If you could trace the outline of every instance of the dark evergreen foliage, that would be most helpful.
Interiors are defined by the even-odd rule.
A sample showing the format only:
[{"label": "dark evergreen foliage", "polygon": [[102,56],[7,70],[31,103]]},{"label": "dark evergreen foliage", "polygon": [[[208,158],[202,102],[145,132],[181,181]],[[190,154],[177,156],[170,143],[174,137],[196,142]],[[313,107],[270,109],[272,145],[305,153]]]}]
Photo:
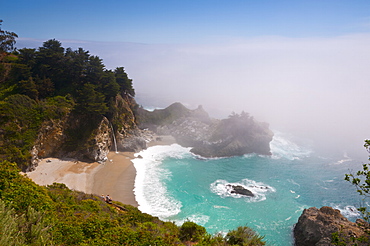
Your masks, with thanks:
[{"label": "dark evergreen foliage", "polygon": [[0,78],[2,77],[4,81],[0,85],[0,91],[2,91],[0,99],[4,99],[12,94],[21,94],[26,95],[35,100],[40,100],[54,96],[62,96],[71,95],[76,103],[75,106],[79,113],[88,115],[95,114],[105,114],[110,108],[109,102],[119,94],[134,96],[135,92],[133,88],[132,81],[125,72],[123,67],[117,68],[113,71],[106,69],[101,59],[97,56],[93,56],[81,48],[74,50],[70,48],[65,49],[58,40],[52,39],[43,43],[43,46],[36,49],[20,49],[16,53],[6,55],[9,57],[14,56],[11,61],[3,59],[0,69]]},{"label": "dark evergreen foliage", "polygon": [[4,20],[0,20],[0,53],[3,52],[5,52],[12,51],[16,42],[15,40],[18,36],[16,33],[8,31],[5,31],[1,29],[1,25],[3,21]]}]

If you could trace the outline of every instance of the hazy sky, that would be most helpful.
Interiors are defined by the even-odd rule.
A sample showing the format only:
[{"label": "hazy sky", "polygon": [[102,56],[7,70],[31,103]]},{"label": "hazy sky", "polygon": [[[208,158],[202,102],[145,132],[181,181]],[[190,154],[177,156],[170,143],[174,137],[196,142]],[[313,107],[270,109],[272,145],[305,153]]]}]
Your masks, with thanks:
[{"label": "hazy sky", "polygon": [[305,1],[251,0],[207,1],[197,0],[107,1],[81,0],[75,1],[3,0],[0,4],[0,17],[3,21],[2,29],[16,32],[19,36],[18,47],[40,47],[43,41],[53,38],[60,40],[65,47],[81,47],[102,58],[109,69],[123,65],[134,82],[138,102],[146,106],[165,106],[177,100],[193,108],[200,104],[214,117],[224,117],[233,111],[238,112],[243,110],[252,114],[258,120],[269,122],[273,129],[291,133],[311,140],[315,143],[345,151],[359,150],[363,152],[363,140],[370,137],[370,114],[368,108],[370,104],[370,0],[329,0]]},{"label": "hazy sky", "polygon": [[324,37],[341,35],[351,33],[368,32],[370,27],[370,0],[312,0],[308,1],[296,0],[153,0],[140,0],[131,1],[123,0],[62,0],[58,1],[46,0],[2,0],[0,13],[6,28],[16,31],[22,37],[42,39],[48,39],[52,37],[59,39],[71,39],[101,41],[115,41],[149,43],[177,43],[212,42],[219,39],[241,38],[271,35],[294,37]]}]

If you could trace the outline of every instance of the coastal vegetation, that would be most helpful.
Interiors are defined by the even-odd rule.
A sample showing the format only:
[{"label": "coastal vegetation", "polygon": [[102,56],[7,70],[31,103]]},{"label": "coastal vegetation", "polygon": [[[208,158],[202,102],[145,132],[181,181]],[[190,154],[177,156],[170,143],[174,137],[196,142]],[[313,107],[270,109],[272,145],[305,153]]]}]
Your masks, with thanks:
[{"label": "coastal vegetation", "polygon": [[74,50],[70,48],[65,49],[58,40],[52,39],[44,42],[42,47],[35,49],[24,48],[11,52],[15,42],[13,33],[2,31],[1,43],[5,43],[0,51],[0,130],[0,157],[17,163],[23,170],[27,169],[31,157],[30,152],[42,123],[46,121],[61,120],[70,114],[79,117],[73,117],[75,122],[79,120],[82,124],[67,131],[69,142],[65,144],[69,149],[88,148],[88,141],[92,131],[101,120],[103,116],[111,120],[117,115],[119,110],[116,104],[118,98],[130,98],[136,95],[131,81],[122,66],[112,70],[106,69],[101,59],[97,56],[90,55],[88,51],[81,48]]},{"label": "coastal vegetation", "polygon": [[5,161],[0,166],[0,245],[7,245],[188,245],[192,242],[198,245],[265,245],[261,237],[248,227],[242,227],[231,231],[224,237],[217,235],[213,236],[207,233],[205,228],[189,221],[179,227],[172,222],[164,222],[155,217],[141,212],[135,207],[114,202],[114,206],[103,201],[101,197],[70,190],[63,184],[54,184],[46,187],[42,187],[37,185],[27,177],[22,175],[15,164]]},{"label": "coastal vegetation", "polygon": [[164,222],[155,217],[141,212],[135,207],[117,202],[108,205],[101,197],[68,189],[64,184],[55,183],[46,187],[39,186],[19,171],[28,169],[32,157],[31,152],[42,128],[47,129],[49,123],[59,124],[79,125],[67,129],[67,149],[87,148],[93,132],[103,117],[107,118],[116,128],[129,126],[136,123],[132,118],[128,120],[124,112],[132,110],[130,107],[122,111],[120,106],[123,99],[131,100],[133,108],[137,106],[133,99],[135,93],[132,82],[122,66],[112,70],[106,69],[101,59],[80,48],[76,50],[69,48],[65,49],[58,40],[52,39],[45,42],[37,49],[25,49],[14,50],[16,33],[0,30],[0,245],[195,245],[265,245],[263,238],[246,226],[230,231],[225,237],[220,234],[211,235],[201,226],[189,221],[180,226],[170,222]]}]

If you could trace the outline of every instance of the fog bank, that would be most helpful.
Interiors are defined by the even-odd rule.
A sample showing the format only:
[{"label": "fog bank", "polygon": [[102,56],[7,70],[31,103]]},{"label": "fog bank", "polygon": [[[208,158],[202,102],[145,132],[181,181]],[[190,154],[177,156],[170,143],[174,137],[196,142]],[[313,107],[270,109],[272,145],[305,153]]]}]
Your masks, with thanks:
[{"label": "fog bank", "polygon": [[[233,111],[238,113],[244,110],[254,116],[257,120],[269,122],[272,129],[290,133],[308,140],[321,149],[352,153],[359,153],[366,157],[366,152],[362,146],[364,139],[370,138],[369,112],[367,108],[370,103],[369,90],[370,70],[370,34],[359,34],[332,38],[300,38],[266,37],[236,40],[220,43],[191,45],[187,44],[170,45],[125,43],[104,43],[61,40],[64,47],[81,47],[103,58],[108,68],[123,66],[133,80],[138,103],[147,106],[165,107],[174,102],[181,102],[192,109],[201,104],[214,117],[225,117]],[[17,47],[23,47],[31,43],[30,40],[20,40]]]}]

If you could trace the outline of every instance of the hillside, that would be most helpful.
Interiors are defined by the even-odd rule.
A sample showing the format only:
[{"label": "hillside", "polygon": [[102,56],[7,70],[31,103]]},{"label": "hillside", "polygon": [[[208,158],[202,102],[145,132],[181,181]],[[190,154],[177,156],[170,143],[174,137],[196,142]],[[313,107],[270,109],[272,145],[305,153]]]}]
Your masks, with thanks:
[{"label": "hillside", "polygon": [[3,56],[0,65],[0,138],[0,157],[17,163],[22,170],[32,170],[37,163],[38,158],[55,157],[70,157],[92,161],[104,161],[108,152],[113,145],[112,134],[117,135],[119,149],[136,149],[143,141],[139,139],[130,146],[122,144],[123,139],[131,137],[135,140],[139,134],[133,109],[137,106],[134,98],[135,92],[131,82],[123,67],[116,68],[114,71],[105,69],[101,59],[80,48],[78,50],[66,49],[62,47],[60,42],[56,40],[49,40],[37,49],[21,49]]},{"label": "hillside", "polygon": [[37,165],[39,158],[54,157],[71,157],[83,160],[104,162],[109,151],[113,146],[113,133],[117,138],[117,148],[121,151],[136,151],[146,147],[145,136],[137,126],[137,121],[134,111],[137,105],[134,99],[134,90],[131,81],[123,68],[118,68],[113,71],[105,69],[101,59],[80,48],[78,50],[64,49],[58,40],[48,40],[39,49],[21,49],[11,53],[1,50],[0,63],[0,245],[193,245],[233,245],[249,241],[253,245],[264,245],[261,237],[247,227],[241,227],[224,236],[218,235],[209,235],[203,227],[189,221],[179,226],[171,222],[164,222],[155,217],[140,212],[137,208],[115,202],[108,204],[98,196],[70,190],[63,184],[55,184],[45,187],[39,186],[25,176],[21,175],[19,171],[30,171]]}]

